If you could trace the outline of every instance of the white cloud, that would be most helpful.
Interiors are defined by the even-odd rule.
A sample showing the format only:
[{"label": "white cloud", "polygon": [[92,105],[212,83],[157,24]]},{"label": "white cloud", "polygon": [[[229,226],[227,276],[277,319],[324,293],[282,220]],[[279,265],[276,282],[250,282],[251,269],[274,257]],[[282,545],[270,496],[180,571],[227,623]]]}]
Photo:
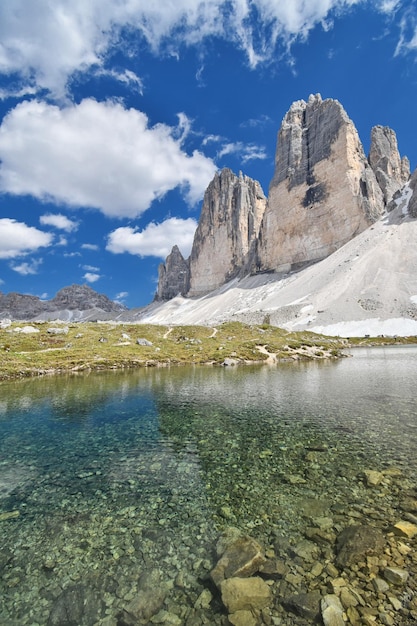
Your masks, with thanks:
[{"label": "white cloud", "polygon": [[242,162],[245,163],[249,161],[258,159],[262,160],[267,158],[267,155],[263,146],[258,146],[254,144],[245,144],[242,142],[229,142],[224,145],[218,153],[218,158],[222,157],[229,154],[237,154]]},{"label": "white cloud", "polygon": [[51,245],[53,239],[53,235],[44,232],[10,218],[0,218],[0,259],[9,259],[25,255],[37,251],[39,248]]},{"label": "white cloud", "polygon": [[114,301],[120,303],[120,304],[124,304],[125,299],[128,297],[129,293],[125,291],[122,291],[115,296]]},{"label": "white cloud", "polygon": [[201,199],[208,184],[214,175],[216,168],[212,160],[195,150],[190,157],[182,148],[181,143],[187,127],[183,116],[177,129],[161,124],[149,128],[147,115],[134,109],[125,110],[121,104],[109,101],[103,104],[87,98],[78,105],[59,108],[40,101],[22,102],[4,118],[0,131],[0,190],[16,195],[29,194],[41,200],[51,200],[75,207],[93,207],[112,217],[135,217],[147,210],[153,201],[162,197],[170,190],[180,187],[187,202],[194,204]]},{"label": "white cloud", "polygon": [[185,258],[190,255],[194,234],[198,223],[192,218],[184,219],[174,218],[170,218],[159,224],[151,223],[143,230],[139,232],[136,228],[128,227],[120,227],[110,233],[108,239],[106,249],[111,252],[116,254],[125,253],[125,252],[143,257],[146,256],[152,256],[164,259],[171,251],[174,241],[177,245]]},{"label": "white cloud", "polygon": [[84,244],[82,244],[81,247],[83,249],[94,251],[98,251],[99,249],[98,245],[94,244],[86,243]]},{"label": "white cloud", "polygon": [[100,274],[96,273],[88,272],[86,272],[83,277],[87,282],[92,283],[96,282],[97,281],[101,278]]},{"label": "white cloud", "polygon": [[384,13],[391,14],[397,10],[400,6],[401,2],[401,0],[380,0],[379,4],[378,2],[378,7],[380,11]]},{"label": "white cloud", "polygon": [[78,222],[71,220],[65,216],[61,214],[45,214],[40,216],[39,220],[42,225],[46,225],[54,227],[58,229],[63,230],[69,233],[77,230],[79,225]]},{"label": "white cloud", "polygon": [[37,275],[39,267],[42,263],[42,259],[37,260],[33,260],[29,262],[23,262],[19,264],[12,264],[11,269],[20,274],[24,276],[29,275]]},{"label": "white cloud", "polygon": [[98,272],[99,270],[99,268],[94,266],[89,265],[85,265],[81,268],[87,271],[94,272]]},{"label": "white cloud", "polygon": [[[281,41],[287,47],[293,40],[305,38],[318,23],[331,23],[332,14],[348,9],[364,0],[257,0],[161,0],[145,3],[141,0],[54,0],[3,0],[0,4],[0,72],[18,75],[25,80],[28,86],[46,89],[61,97],[65,96],[68,78],[77,71],[85,71],[92,68],[103,69],[111,48],[123,47],[122,29],[128,27],[130,32],[144,39],[155,53],[166,49],[171,55],[178,54],[183,45],[197,45],[209,37],[223,37],[243,50],[251,66],[273,57],[277,42]],[[387,6],[397,6],[396,0],[372,0],[370,4],[376,10],[387,12]],[[134,76],[125,75],[125,80],[135,80]]]},{"label": "white cloud", "polygon": [[415,51],[417,51],[417,11],[407,10],[403,15],[400,22],[401,35],[395,53],[397,55]]}]

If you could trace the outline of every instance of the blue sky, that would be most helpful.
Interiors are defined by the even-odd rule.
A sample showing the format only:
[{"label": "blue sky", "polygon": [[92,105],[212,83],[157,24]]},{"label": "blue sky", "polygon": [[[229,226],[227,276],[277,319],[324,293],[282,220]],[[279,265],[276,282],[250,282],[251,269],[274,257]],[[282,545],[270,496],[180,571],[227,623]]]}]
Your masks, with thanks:
[{"label": "blue sky", "polygon": [[2,0],[0,7],[0,291],[14,291],[52,298],[60,288],[75,283],[88,285],[129,307],[142,306],[154,299],[158,267],[175,243],[188,256],[206,187],[217,170],[227,166],[259,180],[266,194],[272,177],[277,133],[282,119],[292,102],[316,93],[339,100],[355,124],[367,153],[371,127],[380,123],[396,130],[400,153],[409,157],[412,170],[417,166],[417,7],[413,0],[167,0],[33,0]]}]

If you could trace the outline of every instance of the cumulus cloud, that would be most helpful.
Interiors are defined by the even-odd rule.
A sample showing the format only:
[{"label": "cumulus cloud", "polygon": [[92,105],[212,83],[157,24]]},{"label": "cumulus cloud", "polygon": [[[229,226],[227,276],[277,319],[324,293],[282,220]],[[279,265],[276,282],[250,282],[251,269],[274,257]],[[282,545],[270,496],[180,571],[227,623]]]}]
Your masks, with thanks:
[{"label": "cumulus cloud", "polygon": [[100,274],[91,272],[86,272],[83,276],[83,277],[86,281],[90,283],[94,283],[100,279],[101,278]]},{"label": "cumulus cloud", "polygon": [[81,245],[82,250],[83,249],[93,251],[98,251],[99,249],[98,245],[95,244],[85,243]]},{"label": "cumulus cloud", "polygon": [[61,214],[45,214],[40,216],[39,221],[43,225],[51,226],[69,233],[77,230],[79,225],[78,222],[71,220],[65,216]]},{"label": "cumulus cloud", "polygon": [[0,259],[9,259],[25,255],[36,251],[40,248],[50,246],[53,240],[53,235],[41,231],[34,227],[27,226],[26,224],[10,218],[0,218]]},{"label": "cumulus cloud", "polygon": [[[179,51],[183,45],[198,45],[207,37],[222,37],[233,43],[244,52],[252,68],[273,56],[278,41],[288,47],[296,39],[305,38],[317,24],[328,22],[335,13],[359,4],[362,0],[294,0],[287,2],[272,0],[175,0],[162,0],[145,3],[141,0],[88,0],[56,0],[52,3],[48,0],[3,0],[0,4],[0,71],[9,75],[16,74],[25,80],[28,86],[48,90],[60,97],[65,95],[69,77],[77,71],[85,71],[94,67],[99,71],[104,68],[111,47],[123,48],[124,42],[121,33],[127,26],[130,33],[145,41],[155,53],[166,49],[172,54]],[[371,5],[377,10],[386,12],[388,6],[398,6],[396,0],[372,0]],[[125,75],[124,80],[136,80],[134,76]]]},{"label": "cumulus cloud", "polygon": [[93,207],[112,217],[135,217],[147,210],[153,201],[161,198],[170,190],[179,187],[188,203],[192,205],[201,199],[208,184],[214,175],[216,168],[212,160],[195,150],[190,156],[182,149],[182,141],[187,127],[184,117],[180,117],[179,128],[173,128],[161,123],[150,128],[146,114],[134,109],[125,109],[121,104],[110,101],[100,103],[92,99],[85,99],[78,105],[61,108],[38,101],[23,102],[7,114],[0,129],[0,189],[11,194],[29,194],[43,201],[54,201],[74,207]]},{"label": "cumulus cloud", "polygon": [[29,275],[37,275],[39,267],[42,263],[42,259],[37,260],[33,260],[29,262],[23,262],[19,264],[12,264],[11,269],[20,274],[24,276]]},{"label": "cumulus cloud", "polygon": [[184,219],[174,218],[170,218],[159,224],[151,223],[142,231],[131,227],[120,227],[113,231],[109,234],[106,249],[111,252],[116,254],[125,253],[125,252],[142,257],[148,256],[152,256],[163,259],[170,253],[174,242],[177,244],[182,253],[185,258],[190,255],[194,234],[198,223],[192,218]]}]

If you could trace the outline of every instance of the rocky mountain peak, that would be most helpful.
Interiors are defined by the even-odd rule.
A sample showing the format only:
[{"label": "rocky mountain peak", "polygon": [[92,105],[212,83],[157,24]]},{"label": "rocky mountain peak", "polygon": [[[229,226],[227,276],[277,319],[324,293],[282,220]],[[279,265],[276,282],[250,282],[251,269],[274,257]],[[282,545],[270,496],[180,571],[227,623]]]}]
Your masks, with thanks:
[{"label": "rocky mountain peak", "polygon": [[184,258],[177,245],[174,245],[165,262],[160,264],[158,270],[159,277],[157,293],[155,299],[158,300],[169,300],[179,294],[186,295],[189,289],[190,273],[189,263]]},{"label": "rocky mountain peak", "polygon": [[383,194],[366,157],[356,129],[339,101],[331,99],[324,100],[318,94],[309,98],[308,102],[301,100],[294,103],[285,116],[278,134],[274,174],[270,185],[268,204],[260,230],[255,271],[284,271],[326,257],[367,227],[381,215],[384,210]]},{"label": "rocky mountain peak", "polygon": [[197,296],[216,288],[237,275],[241,268],[247,263],[250,250],[257,238],[262,217],[265,210],[267,200],[259,183],[241,173],[237,176],[230,169],[226,168],[217,173],[209,185],[204,196],[199,223],[196,231],[189,261],[190,273],[190,287],[188,295]]},{"label": "rocky mountain peak", "polygon": [[371,142],[370,151],[368,159],[384,196],[385,205],[388,205],[397,191],[409,180],[410,174],[410,165],[407,157],[401,158],[398,148],[396,134],[391,128],[377,125],[371,129]]},{"label": "rocky mountain peak", "polygon": [[105,295],[97,292],[87,285],[83,285],[73,284],[58,291],[54,298],[50,300],[48,306],[54,309],[59,309],[78,310],[82,311],[94,308],[98,308],[107,312],[119,312],[125,309],[124,306],[111,300]]},{"label": "rocky mountain peak", "polygon": [[99,294],[87,285],[73,285],[64,288],[57,292],[56,296],[50,300],[42,300],[36,296],[14,293],[4,294],[0,293],[0,317],[5,318],[30,320],[31,319],[67,319],[75,315],[75,320],[80,312],[95,311],[94,316],[100,318],[106,318],[110,315],[118,314],[127,309],[122,304],[113,301],[103,294]]}]

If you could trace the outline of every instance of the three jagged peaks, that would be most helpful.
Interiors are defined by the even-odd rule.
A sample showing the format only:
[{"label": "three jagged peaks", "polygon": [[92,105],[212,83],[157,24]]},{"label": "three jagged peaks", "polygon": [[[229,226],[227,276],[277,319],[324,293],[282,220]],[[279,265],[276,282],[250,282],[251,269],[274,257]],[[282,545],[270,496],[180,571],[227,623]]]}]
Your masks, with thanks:
[{"label": "three jagged peaks", "polygon": [[168,300],[179,294],[190,297],[203,295],[221,286],[234,277],[267,272],[287,272],[327,257],[367,228],[387,211],[395,207],[395,198],[410,178],[409,159],[400,156],[394,131],[387,127],[375,126],[371,132],[371,148],[367,159],[355,126],[340,103],[333,99],[323,99],[317,94],[293,103],[283,120],[278,135],[274,172],[267,199],[258,182],[241,174],[237,177],[229,168],[217,173],[206,191],[190,257],[186,261],[176,246],[159,269],[157,300]]}]

